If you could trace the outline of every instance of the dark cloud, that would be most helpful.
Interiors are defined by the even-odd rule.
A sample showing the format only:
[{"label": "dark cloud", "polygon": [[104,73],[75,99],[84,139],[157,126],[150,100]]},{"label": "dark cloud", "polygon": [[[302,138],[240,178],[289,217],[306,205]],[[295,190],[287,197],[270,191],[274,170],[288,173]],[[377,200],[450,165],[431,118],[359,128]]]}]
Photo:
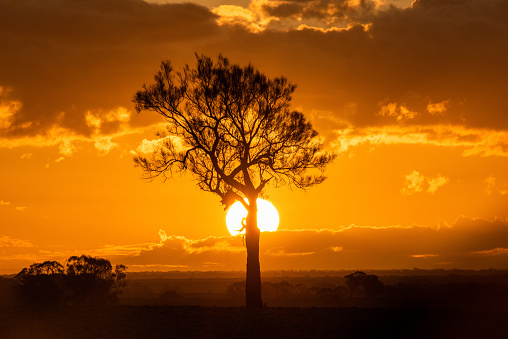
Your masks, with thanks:
[{"label": "dark cloud", "polygon": [[350,22],[367,23],[374,13],[375,9],[375,2],[370,0],[361,0],[358,5],[354,5],[349,0],[293,0],[292,1],[270,2],[265,3],[262,7],[267,14],[279,18],[300,18],[302,21],[316,19],[326,21],[328,26],[348,24]]},{"label": "dark cloud", "polygon": [[[290,269],[354,269],[371,268],[382,269],[405,268],[462,268],[466,269],[505,268],[508,255],[508,222],[502,219],[488,220],[461,217],[451,226],[443,225],[438,229],[420,226],[404,227],[369,227],[351,226],[338,231],[328,230],[310,230],[266,232],[262,233],[260,244],[261,265],[264,270],[285,268]],[[240,237],[212,237],[202,240],[189,240],[182,237],[169,237],[158,245],[141,251],[139,254],[121,259],[128,264],[177,265],[192,269],[207,269],[210,263],[214,262],[218,269],[243,269],[245,262],[245,250]]]},{"label": "dark cloud", "polygon": [[[388,227],[354,226],[346,227],[340,230],[317,229],[297,230],[283,230],[275,232],[262,232],[260,242],[260,261],[263,270],[291,269],[300,270],[321,269],[325,270],[348,269],[371,269],[418,268],[427,269],[444,268],[475,269],[505,269],[508,258],[508,220],[504,219],[487,220],[462,217],[450,225],[442,224],[438,229],[416,225],[409,227],[392,226]],[[187,270],[241,270],[245,268],[246,252],[242,238],[227,236],[193,240],[178,236],[167,236],[161,231],[163,235],[159,243],[119,246],[108,246],[98,249],[85,251],[94,255],[109,258],[115,262],[131,265],[171,267]],[[16,265],[45,260],[63,260],[76,252],[41,251],[40,247],[23,240],[0,237],[0,252],[8,258],[16,260]]]},{"label": "dark cloud", "polygon": [[[206,8],[191,4],[173,4],[161,5],[149,4],[139,0],[51,0],[42,2],[37,0],[2,1],[0,3],[0,43],[3,51],[0,55],[0,86],[12,88],[11,96],[23,104],[22,108],[16,115],[10,133],[39,133],[57,124],[82,134],[91,133],[85,122],[85,115],[88,110],[101,110],[105,112],[120,106],[132,109],[130,102],[134,92],[144,82],[150,79],[161,59],[171,57],[177,60],[186,54],[192,55],[194,48],[185,46],[199,44],[216,31],[215,16]],[[32,121],[31,128],[19,129],[14,128]]]},{"label": "dark cloud", "polygon": [[[331,111],[337,118],[351,122],[358,126],[395,124],[457,124],[482,128],[507,129],[508,123],[505,112],[504,90],[508,85],[508,64],[504,61],[508,53],[508,3],[500,0],[469,0],[458,2],[450,2],[445,6],[435,2],[427,2],[404,9],[392,7],[381,9],[369,17],[370,25],[368,29],[355,24],[346,30],[324,32],[317,29],[281,31],[267,31],[257,34],[236,32],[217,48],[243,60],[248,58],[257,66],[274,74],[284,74],[299,85],[294,101],[306,108]],[[404,106],[409,110],[417,113],[414,118],[399,122],[394,118],[378,114],[382,106],[392,103]],[[428,113],[427,106],[431,103],[437,103],[447,101],[447,110],[439,115]],[[292,9],[287,14],[293,13],[297,7],[307,6],[307,2],[291,3]]]},{"label": "dark cloud", "polygon": [[275,267],[284,267],[292,262],[291,259],[299,253],[297,264],[304,268],[331,269],[379,268],[390,269],[395,267],[408,268],[416,267],[425,268],[434,268],[438,267],[479,269],[484,268],[505,268],[508,255],[508,221],[499,219],[490,221],[482,219],[459,218],[454,224],[436,229],[420,226],[375,228],[377,227],[350,227],[338,232],[327,230],[317,231],[311,230],[264,233],[260,243],[264,253],[264,261]]},{"label": "dark cloud", "polygon": [[[149,4],[139,0],[50,0],[43,3],[37,0],[6,1],[0,0],[0,87],[12,89],[9,99],[23,104],[9,122],[13,126],[6,133],[10,135],[43,133],[55,125],[63,126],[80,134],[88,135],[95,130],[86,123],[87,110],[96,115],[105,114],[121,106],[132,109],[131,97],[145,82],[149,82],[162,59],[171,59],[178,69],[186,63],[194,64],[193,53],[222,54],[241,64],[251,63],[271,76],[285,75],[299,86],[293,102],[308,112],[326,112],[315,116],[329,116],[319,123],[320,130],[339,128],[348,124],[356,126],[450,124],[497,129],[508,129],[504,91],[508,86],[508,3],[502,0],[418,1],[410,8],[382,7],[375,9],[372,1],[363,1],[356,7],[345,1],[291,1],[262,7],[268,14],[282,18],[301,16],[323,23],[315,28],[277,30],[278,25],[255,34],[237,25],[218,26],[215,15],[207,8],[189,4]],[[140,114],[128,123],[140,125],[157,118],[151,114]],[[436,114],[428,111],[428,105],[446,102],[446,109]],[[321,31],[316,28],[331,28],[339,23],[350,24],[349,29]],[[388,105],[394,107],[394,114],[379,114]],[[414,114],[398,120],[403,108]],[[111,122],[102,129],[112,132],[116,125]]]}]

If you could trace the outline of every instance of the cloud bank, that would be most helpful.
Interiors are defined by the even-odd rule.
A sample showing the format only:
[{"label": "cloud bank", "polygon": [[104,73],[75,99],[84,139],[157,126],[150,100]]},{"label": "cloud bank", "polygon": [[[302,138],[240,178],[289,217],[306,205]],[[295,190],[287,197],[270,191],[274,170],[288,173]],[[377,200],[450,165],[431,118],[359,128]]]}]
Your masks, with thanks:
[{"label": "cloud bank", "polygon": [[[260,257],[262,268],[266,270],[283,268],[288,269],[350,269],[373,268],[383,269],[402,268],[458,268],[471,269],[492,268],[505,269],[508,256],[508,221],[500,219],[493,220],[475,219],[461,217],[451,225],[442,224],[439,228],[416,226],[407,227],[395,226],[390,227],[352,226],[337,230],[286,230],[262,233],[260,245]],[[188,270],[230,270],[245,269],[245,250],[241,237],[212,237],[201,240],[191,240],[180,237],[169,236],[156,245],[123,258],[127,264],[178,265]]]},{"label": "cloud bank", "polygon": [[447,144],[451,136],[439,133],[445,125],[451,130],[480,136],[468,138],[469,155],[506,155],[508,147],[506,108],[504,93],[508,80],[508,67],[504,59],[508,52],[508,5],[502,0],[469,0],[444,2],[428,0],[416,0],[410,8],[398,8],[379,1],[325,0],[291,1],[252,0],[247,7],[228,5],[211,9],[191,4],[158,4],[135,0],[98,0],[83,2],[72,0],[50,0],[41,7],[36,0],[0,1],[0,44],[5,52],[0,58],[0,147],[16,147],[24,145],[53,146],[84,139],[91,142],[103,155],[116,146],[113,137],[133,127],[146,126],[159,120],[153,114],[133,115],[131,97],[148,80],[162,59],[171,59],[178,68],[185,63],[193,64],[193,53],[223,54],[240,63],[250,62],[270,75],[285,75],[300,86],[293,103],[308,112],[326,112],[331,119],[315,122],[325,136],[351,129],[359,133],[382,127],[414,130],[420,126],[433,135],[436,143]]},{"label": "cloud bank", "polygon": [[[353,225],[337,230],[322,229],[288,230],[262,233],[260,244],[260,262],[263,270],[283,269],[308,270],[368,269],[419,268],[425,269],[440,268],[481,269],[488,268],[505,269],[508,257],[508,220],[502,219],[487,220],[462,217],[450,225],[442,224],[436,228],[415,225],[407,227],[397,226],[378,227]],[[153,267],[184,270],[245,270],[246,252],[241,236],[231,237],[210,237],[203,239],[193,240],[178,236],[168,236],[162,229],[159,233],[160,242],[123,246],[108,246],[83,252],[92,255],[110,258],[114,262],[132,266],[133,270],[152,270]],[[79,251],[63,252],[42,251],[37,246],[25,241],[2,236],[0,240],[0,250],[4,252],[0,260],[18,260],[18,264],[22,262],[27,266],[29,261],[55,260],[65,260],[68,256],[83,254]],[[12,251],[16,248],[16,255],[9,255],[5,253],[7,247]]]}]

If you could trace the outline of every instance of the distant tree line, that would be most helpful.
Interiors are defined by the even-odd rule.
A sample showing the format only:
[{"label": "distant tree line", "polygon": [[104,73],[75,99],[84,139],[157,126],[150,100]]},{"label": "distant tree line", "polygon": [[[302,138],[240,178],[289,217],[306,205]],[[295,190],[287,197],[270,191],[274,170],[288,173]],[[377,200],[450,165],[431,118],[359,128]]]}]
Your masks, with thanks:
[{"label": "distant tree line", "polygon": [[[262,287],[263,298],[269,306],[305,306],[362,307],[401,307],[424,308],[437,308],[444,307],[460,309],[469,309],[474,308],[495,310],[506,309],[508,304],[508,275],[497,276],[495,280],[475,281],[469,281],[467,276],[462,278],[454,275],[434,280],[429,277],[405,277],[402,282],[397,282],[393,284],[383,284],[376,275],[357,271],[344,277],[344,285],[334,285],[327,283],[321,283],[312,286],[284,281],[276,282],[263,282]],[[244,282],[236,282],[228,286],[227,293],[233,302],[242,300],[244,293]]]},{"label": "distant tree line", "polygon": [[30,267],[25,268],[14,277],[12,286],[19,301],[29,304],[46,305],[79,304],[95,305],[114,304],[118,303],[118,297],[125,284],[125,277],[126,265],[116,265],[114,270],[109,260],[91,256],[83,255],[70,257],[64,266],[56,261],[46,261],[42,263],[34,263]]},{"label": "distant tree line", "polygon": [[[265,297],[278,297],[313,294],[314,295],[336,295],[354,297],[377,297],[383,290],[383,284],[376,275],[371,275],[358,271],[345,276],[346,286],[326,287],[320,287],[316,286],[309,288],[301,284],[294,284],[284,281],[274,283],[270,282],[262,282],[262,292]],[[236,282],[227,287],[227,293],[233,298],[239,298],[245,294],[244,282]]]}]

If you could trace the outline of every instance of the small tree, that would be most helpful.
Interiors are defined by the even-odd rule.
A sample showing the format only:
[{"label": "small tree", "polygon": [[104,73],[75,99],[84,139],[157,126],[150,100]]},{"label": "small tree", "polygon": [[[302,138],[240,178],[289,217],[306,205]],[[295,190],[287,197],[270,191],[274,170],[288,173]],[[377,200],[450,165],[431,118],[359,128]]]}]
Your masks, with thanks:
[{"label": "small tree", "polygon": [[33,304],[46,305],[54,305],[61,304],[64,300],[67,290],[65,283],[64,269],[62,265],[56,261],[46,261],[42,263],[34,263],[29,267],[24,269],[16,275],[14,279],[18,293],[22,301]]},{"label": "small tree", "polygon": [[317,137],[317,133],[301,112],[289,110],[291,97],[297,86],[290,83],[284,76],[270,79],[250,65],[243,67],[231,63],[221,55],[215,63],[210,57],[196,55],[197,63],[195,68],[185,66],[182,72],[175,73],[169,61],[163,61],[155,77],[155,83],[143,86],[133,97],[137,112],[145,110],[155,111],[167,120],[167,131],[158,133],[161,142],[150,157],[139,155],[135,157],[135,164],[144,170],[145,178],[152,179],[161,175],[165,178],[175,172],[191,171],[200,189],[219,195],[226,209],[237,200],[241,202],[248,212],[245,225],[247,255],[246,306],[262,307],[259,256],[259,229],[257,225],[257,198],[263,194],[263,190],[267,184],[278,186],[288,185],[306,189],[322,182],[325,178],[322,174],[327,164],[333,160],[334,155],[322,151],[322,142]]},{"label": "small tree", "polygon": [[383,288],[383,283],[379,281],[378,277],[375,275],[369,275],[361,271],[357,271],[344,277],[346,280],[346,285],[348,286],[351,298],[360,291],[365,295],[369,297],[374,297],[380,294]]},{"label": "small tree", "polygon": [[125,285],[125,274],[126,266],[117,264],[114,272],[109,260],[82,255],[81,257],[74,256],[69,258],[67,262],[67,271],[58,261],[48,261],[41,263],[34,263],[29,268],[25,268],[15,276],[14,283],[23,301],[34,304],[52,305],[65,303],[69,301],[75,303],[91,303],[96,304],[115,303],[121,290]]},{"label": "small tree", "polygon": [[118,295],[120,291],[125,285],[125,273],[126,267],[123,265],[116,265],[115,272],[109,260],[101,258],[82,255],[81,257],[73,256],[68,259],[67,264],[67,280],[69,285],[73,292],[73,301],[77,303],[94,304],[98,304],[115,303],[118,299]]}]

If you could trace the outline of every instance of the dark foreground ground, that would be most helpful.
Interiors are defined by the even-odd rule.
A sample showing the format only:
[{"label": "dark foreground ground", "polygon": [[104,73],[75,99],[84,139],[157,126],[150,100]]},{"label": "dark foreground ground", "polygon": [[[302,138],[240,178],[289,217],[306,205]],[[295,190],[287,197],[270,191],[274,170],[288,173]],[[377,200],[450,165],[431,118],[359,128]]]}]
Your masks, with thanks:
[{"label": "dark foreground ground", "polygon": [[241,307],[163,306],[64,307],[49,309],[25,308],[10,308],[0,305],[0,338],[192,338],[369,338],[503,338],[508,332],[506,325],[508,314],[503,312],[389,308],[266,308],[259,310],[251,310]]}]

